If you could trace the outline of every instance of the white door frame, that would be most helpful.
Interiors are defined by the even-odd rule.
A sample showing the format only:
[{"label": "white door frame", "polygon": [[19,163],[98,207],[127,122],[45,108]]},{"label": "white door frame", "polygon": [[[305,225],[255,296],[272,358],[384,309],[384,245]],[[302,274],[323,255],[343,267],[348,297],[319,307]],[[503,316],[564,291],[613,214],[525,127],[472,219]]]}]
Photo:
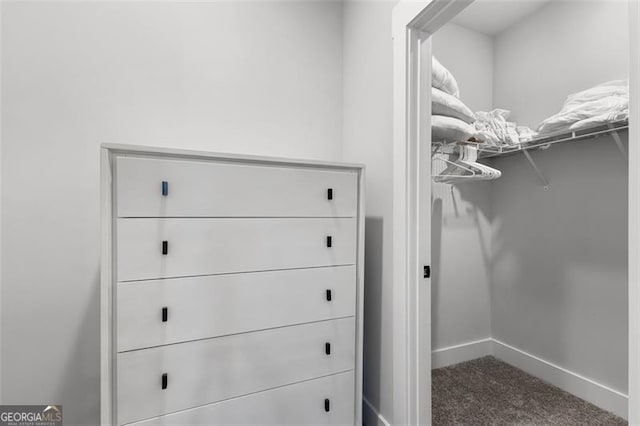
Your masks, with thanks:
[{"label": "white door frame", "polygon": [[420,82],[421,77],[429,79],[431,62],[420,58],[430,58],[430,36],[469,4],[472,0],[452,0],[418,1],[400,1],[393,11],[393,15],[394,123],[393,267],[394,285],[393,298],[394,344],[393,363],[393,410],[394,424],[399,425],[431,424],[431,367],[430,304],[431,296],[430,279],[424,277],[424,266],[430,265],[430,239],[417,237],[430,234],[430,214],[422,214],[430,211],[430,185],[419,185],[423,181],[430,182],[431,159],[430,148],[430,125],[418,117],[430,114],[430,81]]},{"label": "white door frame", "polygon": [[[395,425],[431,425],[431,317],[430,278],[423,278],[423,265],[430,265],[430,238],[418,238],[430,233],[430,214],[422,214],[430,209],[430,126],[418,117],[429,114],[430,106],[430,84],[420,84],[420,78],[430,78],[430,61],[419,60],[430,56],[430,36],[474,0],[401,0],[393,11],[393,78],[394,84],[393,107],[394,138],[393,235],[393,319],[394,323],[393,382],[393,416]],[[640,147],[635,143],[640,135],[637,126],[640,122],[640,7],[639,0],[630,0],[630,60],[629,195],[629,425],[640,425],[640,291],[636,285],[640,280],[640,163]]]}]

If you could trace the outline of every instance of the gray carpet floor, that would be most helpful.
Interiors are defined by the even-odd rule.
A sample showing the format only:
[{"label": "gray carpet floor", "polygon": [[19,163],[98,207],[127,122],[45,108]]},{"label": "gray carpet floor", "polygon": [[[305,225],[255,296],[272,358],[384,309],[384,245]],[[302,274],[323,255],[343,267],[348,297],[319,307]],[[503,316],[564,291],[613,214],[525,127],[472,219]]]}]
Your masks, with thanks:
[{"label": "gray carpet floor", "polygon": [[434,426],[465,425],[606,425],[627,425],[626,421],[577,397],[532,376],[493,357],[489,356],[448,367],[432,370],[432,416]]}]

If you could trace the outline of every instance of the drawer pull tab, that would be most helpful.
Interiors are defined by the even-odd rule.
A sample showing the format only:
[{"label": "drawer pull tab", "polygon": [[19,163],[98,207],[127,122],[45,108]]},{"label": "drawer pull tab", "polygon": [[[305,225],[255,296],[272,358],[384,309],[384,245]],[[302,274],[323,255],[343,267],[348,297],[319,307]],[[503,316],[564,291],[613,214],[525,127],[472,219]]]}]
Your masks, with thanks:
[{"label": "drawer pull tab", "polygon": [[162,310],[162,322],[167,322],[168,320],[168,307],[163,307]]},{"label": "drawer pull tab", "polygon": [[169,374],[165,373],[163,374],[162,375],[162,390],[167,389],[168,383],[168,375]]},{"label": "drawer pull tab", "polygon": [[329,412],[330,410],[330,401],[327,397],[324,401],[324,404],[325,412]]},{"label": "drawer pull tab", "polygon": [[326,292],[326,299],[327,301],[331,301],[332,299],[332,291],[329,289],[327,289]]},{"label": "drawer pull tab", "polygon": [[325,345],[325,351],[326,355],[330,355],[331,353],[331,344],[328,342],[326,342]]},{"label": "drawer pull tab", "polygon": [[333,200],[333,190],[332,188],[328,188],[327,193],[327,199],[329,200]]},{"label": "drawer pull tab", "polygon": [[332,246],[332,238],[331,236],[327,236],[326,240],[326,244],[328,248],[331,248]]},{"label": "drawer pull tab", "polygon": [[162,255],[167,255],[168,253],[168,241],[164,240],[166,241],[162,241]]},{"label": "drawer pull tab", "polygon": [[168,196],[168,181],[162,181],[162,196]]}]

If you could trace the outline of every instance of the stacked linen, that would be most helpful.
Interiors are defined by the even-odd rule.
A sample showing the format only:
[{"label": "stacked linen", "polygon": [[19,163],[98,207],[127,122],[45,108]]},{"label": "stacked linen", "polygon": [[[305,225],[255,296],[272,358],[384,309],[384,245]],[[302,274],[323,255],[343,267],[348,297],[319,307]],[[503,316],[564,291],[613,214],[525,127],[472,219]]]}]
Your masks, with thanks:
[{"label": "stacked linen", "polygon": [[438,142],[446,142],[465,141],[471,138],[475,134],[475,130],[472,124],[475,120],[474,114],[459,98],[460,94],[457,82],[451,73],[433,56],[432,63],[432,114],[431,118],[432,140]]},{"label": "stacked linen", "polygon": [[536,135],[529,127],[523,126],[517,126],[515,122],[506,121],[512,112],[502,109],[495,109],[489,112],[480,111],[476,112],[476,120],[474,124],[476,132],[476,138],[493,146],[512,146],[532,140]]},{"label": "stacked linen", "polygon": [[525,126],[518,126],[513,122],[507,121],[511,112],[503,109],[495,109],[488,112],[480,111],[474,114],[459,98],[460,94],[458,85],[452,74],[433,56],[432,61],[432,115],[431,119],[432,133],[432,140],[438,142],[444,142],[467,141],[485,143],[495,146],[510,146],[520,144],[531,140],[536,136],[536,132]]},{"label": "stacked linen", "polygon": [[459,88],[457,82],[448,69],[446,69],[433,55],[432,60],[432,87],[436,88],[457,98],[461,97],[460,96]]},{"label": "stacked linen", "polygon": [[627,119],[629,114],[629,97],[628,82],[623,80],[605,82],[592,88],[568,96],[560,112],[544,120],[538,127],[538,133],[546,134],[564,131],[573,131],[604,124],[613,121]]}]

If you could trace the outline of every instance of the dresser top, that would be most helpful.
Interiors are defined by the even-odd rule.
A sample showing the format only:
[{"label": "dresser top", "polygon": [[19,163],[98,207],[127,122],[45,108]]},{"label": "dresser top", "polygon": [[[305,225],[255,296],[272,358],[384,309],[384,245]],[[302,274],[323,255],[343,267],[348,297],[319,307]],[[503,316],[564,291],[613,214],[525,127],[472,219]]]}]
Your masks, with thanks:
[{"label": "dresser top", "polygon": [[302,159],[294,159],[288,158],[238,154],[167,148],[148,146],[105,143],[101,145],[102,149],[114,154],[141,156],[150,156],[156,158],[168,157],[175,158],[209,160],[263,164],[267,163],[273,165],[318,167],[348,170],[364,170],[366,165],[354,163],[333,162],[316,160]]}]

